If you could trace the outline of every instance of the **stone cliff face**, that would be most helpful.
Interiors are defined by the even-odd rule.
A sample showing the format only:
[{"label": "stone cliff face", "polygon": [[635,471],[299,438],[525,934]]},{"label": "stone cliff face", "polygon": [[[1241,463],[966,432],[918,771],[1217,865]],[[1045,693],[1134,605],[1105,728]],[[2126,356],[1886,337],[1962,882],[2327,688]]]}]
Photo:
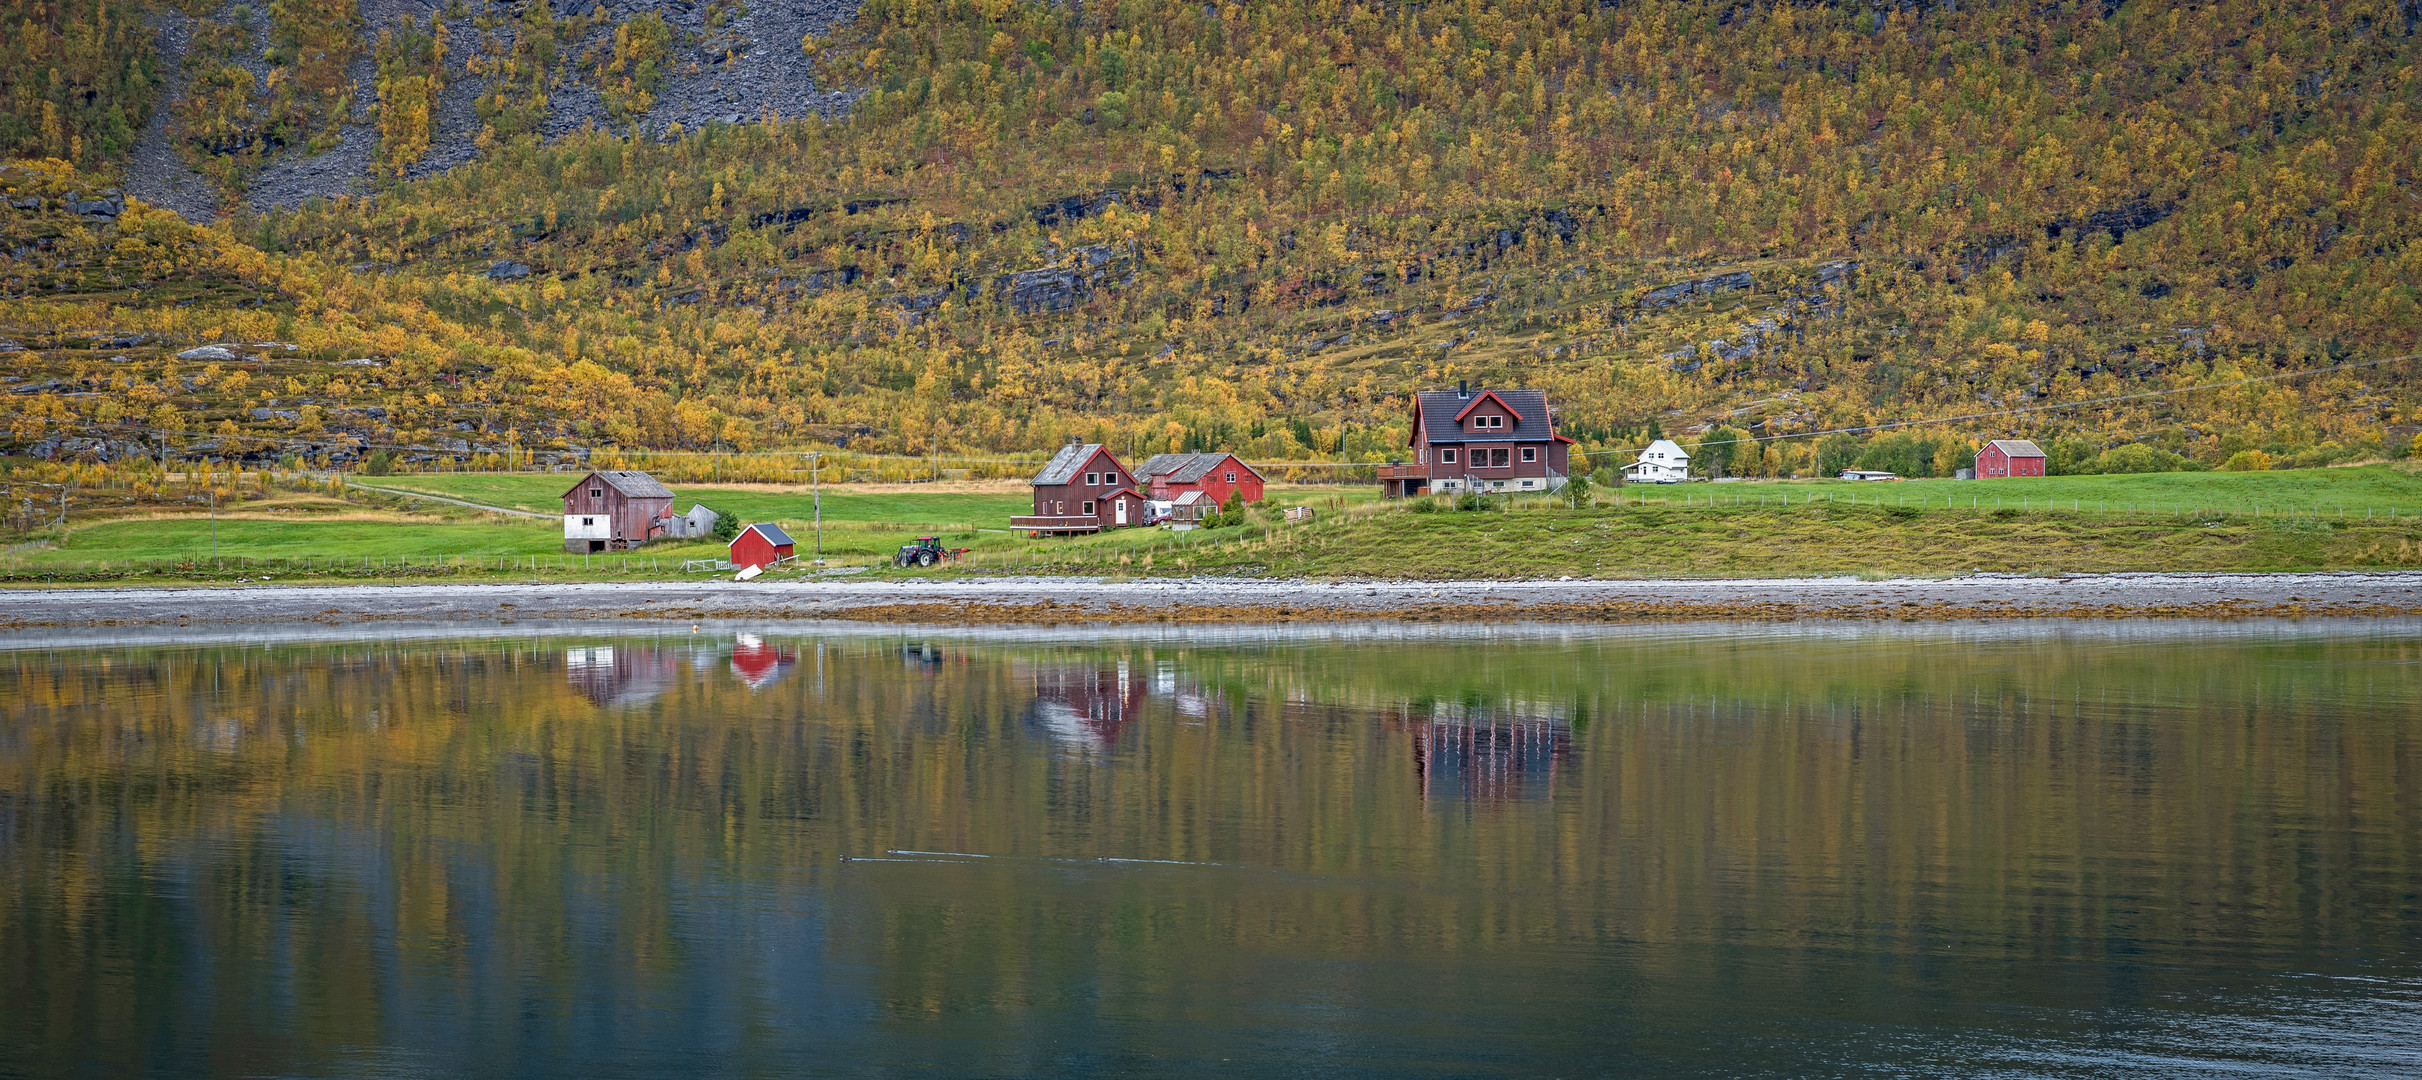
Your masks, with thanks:
[{"label": "stone cliff face", "polygon": [[[550,12],[569,33],[550,72],[542,136],[553,139],[590,127],[651,136],[718,123],[738,124],[844,112],[856,98],[852,90],[817,86],[801,41],[856,17],[856,0],[764,0],[753,7],[679,0],[527,0],[551,5]],[[365,26],[363,50],[347,72],[355,88],[354,107],[333,150],[272,158],[229,197],[259,209],[291,208],[311,198],[365,192],[373,177],[378,148],[376,39],[379,32],[406,24],[425,27],[434,14],[447,33],[446,79],[437,101],[432,102],[428,150],[404,174],[417,179],[477,159],[482,122],[476,103],[493,85],[472,70],[479,58],[513,55],[523,5],[490,0],[452,6],[435,0],[359,0]],[[239,4],[196,19],[170,9],[156,18],[166,93],[128,163],[128,192],[199,222],[214,218],[222,208],[222,194],[182,160],[174,116],[185,87],[186,48],[201,23],[235,21]],[[672,52],[650,109],[627,122],[616,123],[579,58],[591,49],[610,48],[616,26],[652,13],[675,34]]]}]

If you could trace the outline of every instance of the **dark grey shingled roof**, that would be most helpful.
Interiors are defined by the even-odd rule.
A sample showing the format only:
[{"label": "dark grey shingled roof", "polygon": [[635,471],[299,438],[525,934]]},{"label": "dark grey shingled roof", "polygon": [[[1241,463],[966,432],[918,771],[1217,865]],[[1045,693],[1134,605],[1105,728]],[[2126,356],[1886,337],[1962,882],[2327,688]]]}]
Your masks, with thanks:
[{"label": "dark grey shingled roof", "polygon": [[1230,452],[1200,452],[1196,453],[1168,453],[1156,455],[1146,461],[1137,474],[1146,482],[1165,475],[1174,483],[1186,484],[1198,482],[1231,456]]},{"label": "dark grey shingled roof", "polygon": [[626,496],[632,498],[674,498],[674,493],[645,472],[633,470],[598,470],[592,474]]},{"label": "dark grey shingled roof", "polygon": [[1084,443],[1064,445],[1030,482],[1031,486],[1063,485],[1072,482],[1082,467],[1101,448],[1101,444]]},{"label": "dark grey shingled roof", "polygon": [[762,535],[771,543],[777,546],[784,545],[795,545],[793,538],[778,525],[770,523],[752,523],[743,530],[753,529]]},{"label": "dark grey shingled roof", "polygon": [[[1474,390],[1467,397],[1455,390],[1425,391],[1417,394],[1422,425],[1431,442],[1546,441],[1553,435],[1544,392],[1534,390]],[[1519,416],[1514,424],[1502,431],[1468,432],[1456,421],[1456,415],[1485,393],[1493,393]]]}]

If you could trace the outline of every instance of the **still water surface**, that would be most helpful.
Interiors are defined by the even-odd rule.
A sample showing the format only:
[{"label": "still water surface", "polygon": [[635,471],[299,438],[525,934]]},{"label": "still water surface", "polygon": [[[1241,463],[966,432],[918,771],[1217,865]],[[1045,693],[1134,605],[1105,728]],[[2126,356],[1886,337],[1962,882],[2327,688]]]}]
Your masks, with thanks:
[{"label": "still water surface", "polygon": [[0,1075],[398,1076],[1211,1075],[2422,1075],[2422,628],[2406,623],[1955,628],[1691,627],[1654,631],[928,639],[743,633],[21,648],[0,653]]}]

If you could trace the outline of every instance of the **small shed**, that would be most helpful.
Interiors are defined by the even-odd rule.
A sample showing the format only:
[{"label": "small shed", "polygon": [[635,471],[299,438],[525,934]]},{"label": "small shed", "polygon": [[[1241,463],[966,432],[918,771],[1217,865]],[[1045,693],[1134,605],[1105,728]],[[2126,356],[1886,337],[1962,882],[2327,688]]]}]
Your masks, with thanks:
[{"label": "small shed", "polygon": [[765,567],[795,558],[795,542],[780,526],[769,523],[753,523],[743,527],[730,544],[730,560],[735,568]]},{"label": "small shed", "polygon": [[2046,475],[2046,453],[2029,439],[2002,439],[1989,441],[1977,454],[1975,464],[1975,478],[2042,477]]},{"label": "small shed", "polygon": [[721,517],[718,513],[700,504],[695,504],[686,514],[669,516],[665,519],[666,535],[676,538],[702,538],[714,535],[715,526]]},{"label": "small shed", "polygon": [[644,472],[629,470],[599,470],[588,473],[563,495],[565,551],[577,553],[628,550],[663,534],[675,493]]}]

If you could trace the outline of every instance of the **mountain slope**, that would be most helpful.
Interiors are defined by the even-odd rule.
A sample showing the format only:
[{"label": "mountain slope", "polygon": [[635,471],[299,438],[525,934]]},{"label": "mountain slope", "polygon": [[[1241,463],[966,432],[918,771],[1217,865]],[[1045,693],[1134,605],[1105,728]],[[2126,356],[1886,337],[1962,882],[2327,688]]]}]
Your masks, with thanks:
[{"label": "mountain slope", "polygon": [[[373,170],[416,178],[358,197],[234,215],[224,236],[294,280],[382,295],[401,337],[289,287],[265,306],[325,361],[368,357],[412,373],[371,390],[330,373],[236,396],[168,394],[190,431],[290,407],[380,408],[390,421],[363,438],[416,443],[467,422],[595,445],[851,445],[909,453],[1019,451],[1084,434],[1134,451],[1232,442],[1261,457],[1384,456],[1402,442],[1404,391],[1464,379],[1548,387],[1572,430],[1605,448],[1726,423],[1764,438],[1886,421],[1986,413],[2292,372],[2422,350],[2414,2],[1866,8],[1520,0],[1489,5],[876,3],[807,44],[770,38],[825,16],[705,7],[454,9],[416,46],[384,10],[364,13],[381,92]],[[2071,411],[1943,423],[1893,445],[1925,471],[1954,464],[1966,439],[2018,431],[2053,441],[2072,468],[2123,442],[2216,465],[2251,448],[2307,463],[2404,451],[2416,429],[2413,365],[2405,363]],[[14,289],[106,301],[67,317],[190,344],[251,316],[159,307],[164,291],[96,280],[88,263],[19,260]],[[1810,440],[1769,442],[1735,467],[1785,471],[1826,465]],[[843,102],[846,115],[762,124],[749,119]],[[323,119],[357,148],[360,111]],[[264,152],[249,175],[282,184],[277,154]],[[36,326],[23,300],[0,317]]]}]

